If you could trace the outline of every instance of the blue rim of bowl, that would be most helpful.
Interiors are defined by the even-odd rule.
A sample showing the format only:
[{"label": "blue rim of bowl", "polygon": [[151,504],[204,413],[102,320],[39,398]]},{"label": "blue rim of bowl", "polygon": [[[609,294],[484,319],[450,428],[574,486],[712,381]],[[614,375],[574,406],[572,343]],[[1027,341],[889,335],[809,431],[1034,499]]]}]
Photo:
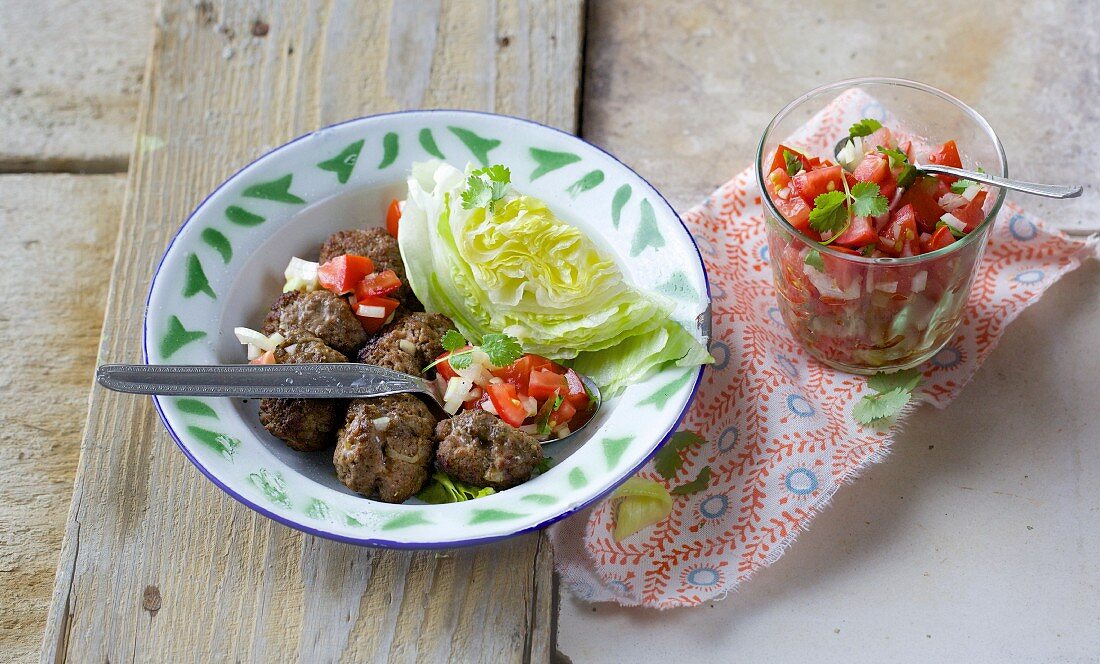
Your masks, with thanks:
[{"label": "blue rim of bowl", "polygon": [[[491,543],[543,529],[590,506],[608,495],[651,460],[683,422],[698,392],[706,365],[700,365],[688,399],[671,428],[664,432],[644,459],[603,491],[559,514],[531,526],[505,534],[471,539],[437,542],[414,543],[381,539],[350,537],[315,528],[285,517],[257,503],[223,483],[193,455],[170,424],[158,396],[152,399],[161,422],[180,450],[200,472],[216,486],[238,502],[280,524],[314,536],[355,545],[389,549],[422,550],[457,548]],[[146,299],[142,328],[142,354],[144,363],[149,364],[148,338],[149,306],[157,278],[169,253],[181,233],[212,196],[249,168],[289,146],[323,131],[364,120],[386,118],[414,114],[453,113],[509,119],[547,129],[579,141],[602,153],[641,180],[667,207],[681,225],[695,250],[702,270],[706,289],[705,327],[708,346],[710,342],[711,289],[705,261],[694,237],[680,216],[663,195],[650,182],[609,152],[579,136],[533,120],[514,116],[462,109],[426,109],[401,111],[357,117],[322,127],[312,132],[297,137],[260,155],[225,179],[196,206],[173,235],[156,266]]]}]

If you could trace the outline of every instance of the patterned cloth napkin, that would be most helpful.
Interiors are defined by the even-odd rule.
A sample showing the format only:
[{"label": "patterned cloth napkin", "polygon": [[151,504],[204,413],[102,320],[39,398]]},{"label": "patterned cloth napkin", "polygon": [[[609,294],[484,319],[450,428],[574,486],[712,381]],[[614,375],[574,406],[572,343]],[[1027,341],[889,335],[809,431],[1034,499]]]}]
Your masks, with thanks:
[{"label": "patterned cloth napkin", "polygon": [[[671,517],[619,543],[612,538],[613,510],[608,499],[550,528],[557,566],[565,587],[581,599],[660,608],[691,606],[725,595],[760,569],[774,563],[841,486],[857,477],[868,464],[885,459],[900,422],[886,430],[858,425],[851,408],[869,390],[866,379],[834,370],[812,360],[794,339],[780,318],[773,286],[759,192],[750,167],[683,216],[704,256],[713,294],[713,364],[706,369],[699,392],[681,429],[699,432],[708,442],[685,449],[683,467],[670,487],[693,479],[705,465],[713,471],[708,489],[675,499]],[[997,218],[959,330],[953,340],[922,367],[924,379],[913,398],[944,408],[968,382],[997,343],[1006,326],[1062,276],[1095,252],[1096,239],[1071,239],[1010,204]],[[848,90],[790,139],[819,153],[827,152],[841,132],[861,117],[885,118],[883,108],[861,92]],[[651,461],[637,475],[662,482]]]}]

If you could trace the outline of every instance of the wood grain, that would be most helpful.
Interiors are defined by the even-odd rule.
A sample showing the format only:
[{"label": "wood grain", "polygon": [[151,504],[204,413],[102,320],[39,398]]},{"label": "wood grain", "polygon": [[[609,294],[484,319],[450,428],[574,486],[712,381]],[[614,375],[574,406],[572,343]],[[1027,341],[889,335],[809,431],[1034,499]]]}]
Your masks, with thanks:
[{"label": "wood grain", "polygon": [[[533,535],[482,548],[412,553],[362,549],[305,536],[258,516],[222,494],[187,463],[158,425],[149,401],[94,389],[42,653],[43,661],[136,659],[218,661],[546,661],[550,650],[550,553],[543,537]],[[155,139],[133,153],[99,361],[137,361],[144,296],[155,264],[175,228],[202,196],[241,164],[293,136],[348,117],[411,105],[463,107],[517,113],[570,130],[575,128],[581,42],[582,2],[446,2],[427,9],[404,2],[202,3],[175,0],[160,10],[137,131]],[[429,59],[418,49],[429,32],[437,35]],[[251,35],[257,22],[269,27],[264,37]],[[427,31],[422,20],[438,22],[438,30]],[[391,67],[403,67],[401,77],[386,75]],[[228,46],[224,29],[238,36]],[[416,21],[402,14],[420,11]]]},{"label": "wood grain", "polygon": [[88,172],[124,172],[134,141],[133,130],[152,28],[153,0],[5,0],[0,6],[0,128],[0,172],[51,171]]},{"label": "wood grain", "polygon": [[[0,462],[5,478],[0,484],[0,598],[0,662],[30,661],[37,655],[54,577],[88,403],[87,387],[94,366],[124,185],[123,176],[0,175],[0,260],[8,277],[0,310]],[[65,276],[60,278],[54,267],[60,267]]]}]

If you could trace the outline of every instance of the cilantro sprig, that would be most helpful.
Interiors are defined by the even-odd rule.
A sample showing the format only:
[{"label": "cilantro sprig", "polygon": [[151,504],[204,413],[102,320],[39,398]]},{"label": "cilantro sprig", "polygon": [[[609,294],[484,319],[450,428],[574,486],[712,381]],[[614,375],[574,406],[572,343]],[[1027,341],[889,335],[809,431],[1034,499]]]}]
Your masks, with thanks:
[{"label": "cilantro sprig", "polygon": [[788,175],[792,177],[802,170],[803,166],[801,159],[790,151],[784,148],[783,152],[783,156],[785,163],[785,168]]},{"label": "cilantro sprig", "polygon": [[500,164],[496,164],[473,171],[467,179],[467,186],[461,195],[463,208],[468,209],[486,208],[491,213],[495,204],[504,198],[507,193],[510,182],[510,169]]},{"label": "cilantro sprig", "polygon": [[907,154],[901,150],[888,148],[883,146],[878,146],[877,150],[889,157],[890,167],[893,168],[901,167],[898,177],[897,186],[901,188],[908,188],[915,180],[918,173],[917,169],[909,162]]},{"label": "cilantro sprig", "polygon": [[850,224],[853,216],[879,216],[889,209],[889,200],[882,196],[878,184],[869,182],[859,182],[849,188],[845,177],[841,177],[844,191],[832,191],[818,195],[814,200],[814,206],[809,215],[810,227],[821,233],[829,233],[834,239],[842,234]]},{"label": "cilantro sprig", "polygon": [[868,386],[876,393],[863,396],[853,407],[853,417],[858,423],[866,425],[892,417],[899,413],[909,401],[913,392],[921,383],[922,375],[919,369],[910,369],[889,374],[880,372],[868,379]]},{"label": "cilantro sprig", "polygon": [[883,126],[880,121],[872,118],[863,118],[849,127],[849,139],[868,136],[872,134]]},{"label": "cilantro sprig", "polygon": [[[493,365],[497,367],[508,366],[523,356],[523,350],[517,339],[506,334],[498,333],[485,334],[480,345],[470,345],[460,332],[453,330],[448,330],[441,339],[442,346],[450,353],[445,357],[439,358],[424,368],[425,372],[444,360],[448,361],[451,367],[457,370],[468,368],[472,361],[474,352],[479,350],[485,353]],[[469,344],[469,348],[462,349]]]}]

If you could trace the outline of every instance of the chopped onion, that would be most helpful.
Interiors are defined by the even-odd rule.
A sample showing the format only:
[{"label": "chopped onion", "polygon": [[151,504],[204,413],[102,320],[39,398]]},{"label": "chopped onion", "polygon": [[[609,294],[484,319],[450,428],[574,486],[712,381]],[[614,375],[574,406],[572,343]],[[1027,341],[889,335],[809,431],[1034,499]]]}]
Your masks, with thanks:
[{"label": "chopped onion", "polygon": [[503,384],[504,380],[502,378],[495,376],[493,376],[493,377],[489,379],[489,384]]},{"label": "chopped onion", "polygon": [[897,282],[879,282],[875,284],[875,289],[883,292],[890,293],[896,293],[898,285]]},{"label": "chopped onion", "polygon": [[781,199],[785,200],[789,199],[790,195],[790,188],[785,187],[777,191],[777,196]]},{"label": "chopped onion", "polygon": [[249,344],[254,345],[264,351],[274,350],[278,343],[272,341],[272,339],[258,331],[243,327],[234,327],[234,334],[241,344]]},{"label": "chopped onion", "polygon": [[538,405],[536,399],[532,397],[528,396],[521,400],[524,407],[526,411],[528,416],[534,416],[538,411]]},{"label": "chopped onion", "polygon": [[837,160],[845,169],[851,171],[855,169],[864,157],[863,142],[861,138],[857,137],[848,140],[844,147],[837,155]]},{"label": "chopped onion", "polygon": [[981,190],[981,186],[975,183],[970,185],[966,188],[962,194],[962,197],[969,201],[973,201],[974,199]]},{"label": "chopped onion", "polygon": [[268,336],[268,339],[276,346],[281,345],[286,339],[280,332],[276,332]]},{"label": "chopped onion", "polygon": [[463,378],[468,380],[473,384],[484,386],[489,384],[492,378],[491,373],[481,364],[472,361],[470,365],[462,369],[456,369],[456,373]]},{"label": "chopped onion", "polygon": [[911,285],[911,291],[914,293],[918,293],[923,292],[927,284],[928,275],[927,271],[921,271],[912,278]]},{"label": "chopped onion", "polygon": [[518,430],[533,436],[539,436],[539,425],[533,423],[518,427]]},{"label": "chopped onion", "polygon": [[247,358],[249,361],[254,360],[260,357],[265,351],[261,350],[260,348],[253,344],[246,344],[247,354]]},{"label": "chopped onion", "polygon": [[804,264],[804,269],[806,276],[814,286],[822,295],[842,300],[850,300],[858,298],[860,292],[861,284],[855,281],[845,290],[841,290],[832,277],[820,271],[816,268],[808,264]]},{"label": "chopped onion", "polygon": [[963,207],[969,201],[964,196],[950,192],[948,192],[939,198],[938,203],[941,208],[949,212]]},{"label": "chopped onion", "polygon": [[456,376],[449,379],[446,390],[444,394],[444,401],[449,402],[456,400],[463,401],[469,398],[469,393],[472,386],[472,381]]},{"label": "chopped onion", "polygon": [[567,424],[563,424],[557,428],[553,431],[555,438],[563,438],[571,433],[570,429]]},{"label": "chopped onion", "polygon": [[372,420],[372,424],[375,429],[379,432],[385,432],[389,428],[391,421],[390,417],[383,416]]},{"label": "chopped onion", "polygon": [[485,400],[481,405],[482,409],[494,415],[498,415],[498,414],[491,400]]},{"label": "chopped onion", "polygon": [[318,263],[304,260],[296,257],[292,257],[284,272],[286,282],[283,289],[284,293],[294,290],[300,290],[308,292],[317,290],[319,286],[317,275]]},{"label": "chopped onion", "polygon": [[411,355],[415,355],[417,350],[416,346],[410,341],[406,339],[401,339],[398,343],[399,348],[405,353]]},{"label": "chopped onion", "polygon": [[379,319],[387,317],[385,307],[361,304],[357,306],[356,314],[363,317]]},{"label": "chopped onion", "polygon": [[946,224],[949,227],[961,233],[965,232],[966,228],[966,224],[950,213],[946,213],[941,216],[940,220]]}]

